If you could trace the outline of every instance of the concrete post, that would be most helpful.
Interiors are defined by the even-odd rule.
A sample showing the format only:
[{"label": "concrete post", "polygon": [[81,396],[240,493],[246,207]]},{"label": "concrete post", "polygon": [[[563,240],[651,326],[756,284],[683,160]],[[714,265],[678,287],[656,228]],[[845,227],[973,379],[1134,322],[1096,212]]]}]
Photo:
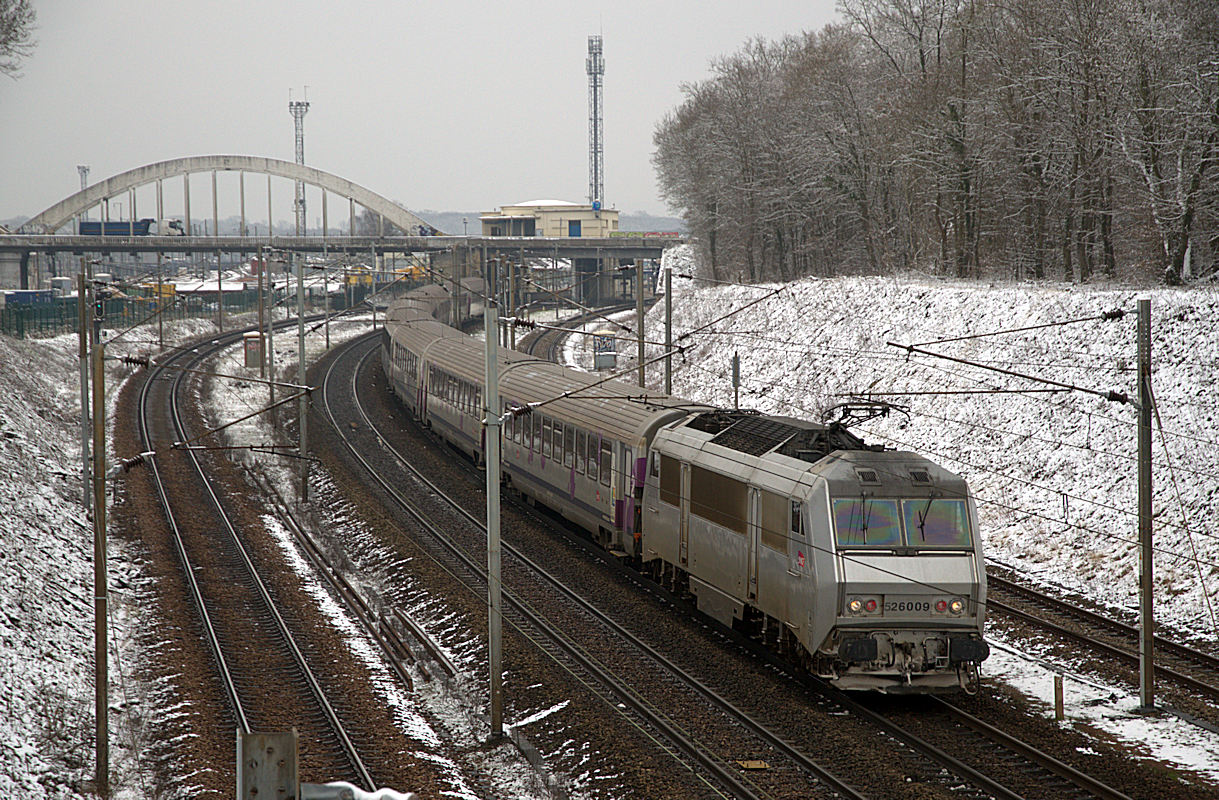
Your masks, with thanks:
[{"label": "concrete post", "polygon": [[[157,279],[158,283],[157,298],[157,313],[159,350],[164,350],[163,331],[163,322],[164,304],[162,279],[163,250],[157,249]],[[162,178],[156,181],[156,223],[158,227],[158,235],[166,235],[166,231],[160,229],[164,218]]]},{"label": "concrete post", "polygon": [[78,335],[81,405],[81,444],[83,489],[82,494],[83,505],[87,512],[92,506],[90,450],[89,441],[91,424],[90,415],[89,380],[89,318],[87,285],[85,274],[85,258],[81,256],[81,270],[77,280],[78,302]]},{"label": "concrete post", "polygon": [[488,293],[485,324],[486,330],[485,396],[486,408],[485,446],[486,468],[489,617],[488,623],[490,690],[491,739],[495,740],[503,736],[502,646],[502,611],[500,513],[500,405],[498,391],[497,335],[498,315],[494,286]]},{"label": "concrete post", "polygon": [[109,797],[108,696],[108,650],[107,643],[108,593],[106,569],[106,517],[105,484],[106,459],[105,434],[104,344],[100,339],[102,319],[94,313],[95,338],[92,355],[93,391],[93,468],[94,536],[95,682],[95,743],[96,755],[95,790],[100,797]]},{"label": "concrete post", "polygon": [[[298,336],[298,382],[301,387],[306,387],[306,340],[304,318],[304,267],[299,255],[294,253],[293,258],[297,273]],[[308,478],[309,470],[307,426],[310,395],[306,390],[299,399],[298,410],[301,491],[300,495],[302,503],[308,502]]]},{"label": "concrete post", "polygon": [[[261,337],[265,330],[264,299],[263,286],[267,270],[267,257],[265,247],[260,244],[259,251],[260,267],[258,277],[258,329]],[[260,378],[266,378],[266,348],[264,340],[260,344]]]},{"label": "concrete post", "polygon": [[672,395],[672,275],[671,266],[665,269],[665,380],[665,395]]},{"label": "concrete post", "polygon": [[643,258],[636,258],[635,282],[636,296],[638,370],[638,383],[641,388],[646,388],[645,376],[645,363],[646,357],[645,348],[644,325],[645,318],[644,309]]},{"label": "concrete post", "polygon": [[1150,299],[1139,299],[1138,304],[1138,381],[1139,403],[1138,426],[1138,511],[1141,560],[1140,567],[1140,702],[1144,709],[1154,708],[1154,580],[1153,559],[1151,423],[1152,419],[1150,307]]}]

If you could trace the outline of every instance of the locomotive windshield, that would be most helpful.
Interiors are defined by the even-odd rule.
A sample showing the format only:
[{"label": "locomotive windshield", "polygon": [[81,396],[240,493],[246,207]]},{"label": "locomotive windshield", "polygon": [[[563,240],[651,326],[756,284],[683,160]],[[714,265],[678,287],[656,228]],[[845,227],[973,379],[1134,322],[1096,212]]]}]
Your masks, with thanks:
[{"label": "locomotive windshield", "polygon": [[885,499],[860,498],[838,499],[833,502],[837,542],[841,546],[892,546],[901,544],[897,501]]},{"label": "locomotive windshield", "polygon": [[896,500],[858,497],[849,499],[833,499],[833,506],[836,542],[839,547],[971,547],[971,540],[966,503],[960,499],[926,498]]},{"label": "locomotive windshield", "polygon": [[908,543],[912,546],[934,546],[967,547],[971,544],[965,501],[957,499],[930,498],[926,500],[902,500],[903,514]]}]

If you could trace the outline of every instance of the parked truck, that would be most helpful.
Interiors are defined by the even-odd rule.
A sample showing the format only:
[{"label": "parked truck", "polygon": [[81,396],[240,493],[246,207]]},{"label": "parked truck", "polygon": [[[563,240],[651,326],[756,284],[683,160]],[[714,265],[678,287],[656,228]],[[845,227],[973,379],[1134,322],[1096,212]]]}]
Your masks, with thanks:
[{"label": "parked truck", "polygon": [[145,236],[149,235],[172,236],[181,236],[185,234],[181,221],[168,219],[159,221],[149,218],[137,220],[115,221],[81,220],[79,224],[79,235],[94,236]]}]

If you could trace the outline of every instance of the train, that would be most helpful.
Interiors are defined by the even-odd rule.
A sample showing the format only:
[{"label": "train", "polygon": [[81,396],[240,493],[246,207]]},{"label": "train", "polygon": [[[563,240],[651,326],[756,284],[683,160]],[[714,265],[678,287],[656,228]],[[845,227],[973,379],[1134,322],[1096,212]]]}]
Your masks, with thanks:
[{"label": "train", "polygon": [[[977,691],[980,665],[990,654],[985,638],[986,578],[975,500],[965,480],[919,454],[868,444],[844,425],[718,408],[674,396],[646,395],[634,384],[600,378],[512,350],[500,349],[498,369],[502,419],[501,473],[507,489],[574,522],[601,546],[676,593],[692,597],[700,613],[753,636],[837,688],[897,694]],[[468,279],[458,307],[441,287],[424,287],[390,304],[380,343],[382,367],[393,392],[417,420],[477,463],[485,459],[484,343],[448,325],[456,307],[460,316],[480,313],[481,281]]]},{"label": "train", "polygon": [[146,236],[150,235],[171,236],[181,236],[186,235],[180,220],[164,220],[158,221],[151,218],[145,218],[138,220],[116,221],[82,220],[79,223],[79,235],[90,236]]}]

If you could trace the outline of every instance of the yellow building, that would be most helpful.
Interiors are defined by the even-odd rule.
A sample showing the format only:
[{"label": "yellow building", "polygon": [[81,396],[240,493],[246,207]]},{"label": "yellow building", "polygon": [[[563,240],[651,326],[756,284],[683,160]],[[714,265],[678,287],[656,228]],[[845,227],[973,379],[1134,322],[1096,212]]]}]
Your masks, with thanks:
[{"label": "yellow building", "polygon": [[480,216],[483,236],[566,237],[607,238],[618,231],[619,213],[616,209],[596,208],[592,205],[556,200],[536,200],[512,205],[503,206],[498,212],[489,212]]}]

